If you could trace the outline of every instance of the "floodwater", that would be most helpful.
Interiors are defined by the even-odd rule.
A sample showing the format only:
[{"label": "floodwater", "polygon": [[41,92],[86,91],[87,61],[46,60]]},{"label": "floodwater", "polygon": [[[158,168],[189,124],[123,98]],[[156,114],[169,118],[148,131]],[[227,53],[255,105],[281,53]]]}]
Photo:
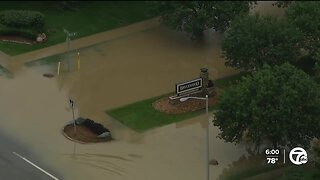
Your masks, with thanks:
[{"label": "floodwater", "polygon": [[[195,78],[200,74],[200,68],[205,67],[209,68],[210,78],[215,79],[237,73],[233,69],[225,68],[223,60],[220,56],[220,48],[221,34],[215,33],[203,46],[192,42],[183,34],[160,26],[153,29],[130,35],[80,50],[81,67],[79,73],[75,67],[70,73],[62,72],[59,77],[48,79],[41,74],[50,72],[55,73],[56,65],[45,67],[22,68],[18,75],[13,79],[0,78],[0,82],[3,86],[0,90],[0,122],[1,130],[23,141],[30,150],[47,165],[62,175],[64,179],[74,179],[85,180],[89,179],[102,180],[106,179],[119,180],[158,180],[163,179],[174,180],[181,179],[186,180],[205,179],[205,139],[204,116],[200,116],[178,123],[158,128],[139,134],[127,128],[104,113],[104,111],[140,100],[174,91],[175,83]],[[69,98],[74,99],[76,104],[76,115],[93,119],[110,128],[117,140],[109,143],[84,145],[71,142],[61,135],[61,130],[64,124],[73,117],[67,103]],[[218,131],[217,127],[210,126],[210,157],[218,160],[219,166],[211,166],[211,179],[217,179],[223,170],[246,153],[244,147],[226,143],[216,138]],[[71,54],[69,58],[76,55]]]},{"label": "floodwater", "polygon": [[257,12],[262,15],[266,15],[280,17],[280,18],[284,16],[285,14],[285,9],[281,8],[277,8],[277,6],[272,6],[272,4],[276,1],[258,1],[258,4],[254,6],[254,7],[251,11],[252,14]]}]

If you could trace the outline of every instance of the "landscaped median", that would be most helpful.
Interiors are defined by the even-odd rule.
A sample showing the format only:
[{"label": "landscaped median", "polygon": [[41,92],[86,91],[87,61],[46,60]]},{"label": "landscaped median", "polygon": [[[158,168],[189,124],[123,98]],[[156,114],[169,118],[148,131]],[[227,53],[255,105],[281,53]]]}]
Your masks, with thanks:
[{"label": "landscaped median", "polygon": [[[35,12],[43,14],[43,18],[45,19],[43,30],[41,32],[45,33],[48,39],[45,43],[28,45],[0,41],[0,50],[9,55],[16,55],[51,46],[56,44],[65,42],[66,36],[63,29],[67,29],[71,32],[77,32],[75,39],[106,31],[149,19],[154,17],[157,15],[150,11],[152,4],[148,2],[140,1],[128,2],[116,1],[79,1],[72,3],[68,3],[56,1],[52,1],[38,2],[34,1],[20,2],[19,3],[7,1],[7,2],[0,2],[0,13],[9,10],[10,18],[10,22],[17,23],[21,22],[21,20],[16,18],[17,13],[12,13],[11,9],[15,12],[25,13],[25,9],[29,12]],[[34,39],[38,35],[32,29],[7,27],[4,30],[3,25],[0,25],[0,34],[5,32],[5,35],[23,35]],[[66,7],[61,8],[61,4]],[[25,21],[29,20],[31,18],[27,18]]]},{"label": "landscaped median", "polygon": [[[163,95],[159,96],[140,101],[120,107],[112,109],[106,111],[106,113],[112,117],[128,127],[138,132],[143,132],[150,129],[177,122],[203,114],[205,113],[205,110],[203,109],[191,112],[180,114],[169,114],[161,112],[153,108],[153,103],[159,99],[170,96],[172,93]],[[237,80],[238,80],[244,75],[242,74],[235,75],[219,79],[215,81],[215,84],[218,89],[222,90],[226,88]],[[215,106],[210,106],[209,111],[215,110]]]}]

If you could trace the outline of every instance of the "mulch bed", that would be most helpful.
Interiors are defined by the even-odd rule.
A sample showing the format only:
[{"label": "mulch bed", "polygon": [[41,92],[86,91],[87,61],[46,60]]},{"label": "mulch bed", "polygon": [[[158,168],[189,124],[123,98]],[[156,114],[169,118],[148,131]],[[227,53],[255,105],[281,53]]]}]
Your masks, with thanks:
[{"label": "mulch bed", "polygon": [[36,42],[37,41],[26,38],[17,36],[15,36],[1,35],[0,38],[1,41],[6,42],[10,42],[22,44],[33,45],[31,44],[36,44]]},{"label": "mulch bed", "polygon": [[63,132],[72,139],[75,140],[86,143],[90,143],[105,142],[112,140],[113,139],[105,139],[95,137],[97,136],[97,135],[93,133],[90,129],[85,126],[81,125],[76,125],[76,131],[75,133],[73,124],[72,124],[65,126]]},{"label": "mulch bed", "polygon": [[[204,100],[190,99],[186,101],[173,105],[169,103],[169,97],[165,97],[158,100],[152,104],[155,109],[161,112],[163,112],[169,114],[181,114],[189,112],[191,112],[206,108],[206,103]],[[216,104],[217,102],[217,93],[215,96],[211,97],[209,97],[209,106],[212,106]]]}]

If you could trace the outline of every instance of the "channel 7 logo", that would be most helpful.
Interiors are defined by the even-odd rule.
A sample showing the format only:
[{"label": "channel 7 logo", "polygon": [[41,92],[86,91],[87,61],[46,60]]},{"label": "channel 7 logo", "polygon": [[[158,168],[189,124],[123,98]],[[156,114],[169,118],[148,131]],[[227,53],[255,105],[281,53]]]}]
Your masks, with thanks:
[{"label": "channel 7 logo", "polygon": [[289,154],[289,158],[292,163],[296,165],[299,165],[306,164],[308,160],[307,156],[307,152],[302,148],[301,147],[297,147],[293,149],[292,149]]}]

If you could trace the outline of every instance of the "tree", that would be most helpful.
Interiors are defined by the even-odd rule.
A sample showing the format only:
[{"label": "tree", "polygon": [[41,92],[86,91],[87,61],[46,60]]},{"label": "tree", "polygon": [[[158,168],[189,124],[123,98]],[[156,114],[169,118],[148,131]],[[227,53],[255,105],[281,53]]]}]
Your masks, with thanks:
[{"label": "tree", "polygon": [[308,52],[309,56],[315,57],[317,53],[320,53],[320,17],[320,10],[319,12],[320,7],[320,3],[316,1],[296,1],[290,5],[286,11],[286,15],[289,22],[295,25],[304,35],[304,47]]},{"label": "tree", "polygon": [[320,140],[318,139],[314,139],[316,140],[312,141],[312,152],[315,164],[318,169],[320,169]]},{"label": "tree", "polygon": [[309,76],[302,71],[287,63],[281,65],[272,67],[267,65],[258,71],[249,76],[243,77],[239,83],[221,93],[219,100],[218,107],[213,121],[215,126],[218,126],[221,131],[219,137],[223,139],[227,142],[239,143],[247,138],[256,146],[256,150],[259,150],[260,145],[264,143],[269,143],[276,147],[289,145],[287,146],[292,147],[298,145],[304,147],[308,147],[311,140],[315,137],[320,137],[320,96],[319,85],[312,80]]},{"label": "tree", "polygon": [[254,1],[189,1],[164,1],[162,2],[154,2],[154,10],[160,14],[160,22],[165,25],[171,27],[180,31],[184,31],[191,34],[192,39],[202,38],[204,30],[212,28],[218,31],[224,31],[228,27],[229,23],[233,18],[242,14],[248,14],[250,6]]},{"label": "tree", "polygon": [[294,26],[287,23],[283,20],[278,20],[277,18],[269,16],[261,16],[258,14],[251,16],[245,16],[237,18],[231,22],[230,28],[225,32],[222,44],[222,53],[226,60],[226,65],[247,71],[251,71],[262,67],[264,64],[275,65],[281,64],[285,62],[295,62],[300,56],[300,43],[302,40],[303,36]]},{"label": "tree", "polygon": [[314,72],[314,76],[313,76],[316,82],[320,84],[320,66],[319,62],[316,62],[313,70]]}]

